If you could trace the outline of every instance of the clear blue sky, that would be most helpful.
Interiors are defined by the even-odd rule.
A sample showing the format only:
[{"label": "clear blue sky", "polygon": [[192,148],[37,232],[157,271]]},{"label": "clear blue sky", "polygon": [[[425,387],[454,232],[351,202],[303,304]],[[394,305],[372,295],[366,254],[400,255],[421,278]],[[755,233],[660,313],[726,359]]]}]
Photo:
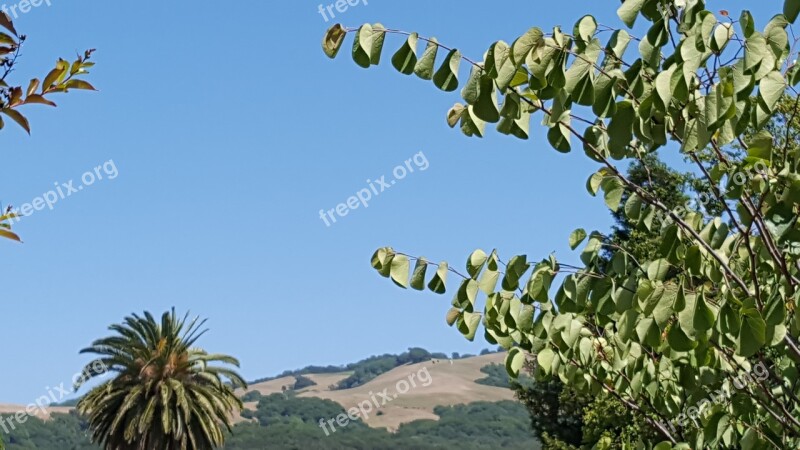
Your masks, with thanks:
[{"label": "clear blue sky", "polygon": [[[209,318],[210,333],[199,343],[209,350],[239,356],[245,378],[252,379],[311,364],[339,364],[416,345],[439,351],[478,352],[486,343],[469,344],[443,321],[451,297],[401,291],[373,272],[368,261],[375,248],[386,245],[461,266],[473,248],[500,249],[502,255],[526,253],[536,260],[554,251],[568,261],[567,237],[574,227],[606,229],[611,222],[603,204],[585,194],[584,183],[595,167],[577,152],[564,156],[550,149],[539,126],[528,143],[490,133],[486,140],[468,139],[445,125],[444,114],[459,96],[440,92],[430,83],[397,74],[388,63],[368,71],[358,68],[345,52],[332,62],[321,53],[320,40],[328,25],[318,11],[319,1],[165,2],[52,1],[16,19],[17,29],[29,35],[18,78],[43,77],[57,58],[95,46],[97,66],[90,78],[100,93],[75,92],[58,98],[59,108],[27,107],[34,131],[30,138],[10,123],[0,135],[3,175],[0,179],[0,201],[18,206],[61,184],[113,159],[119,176],[97,183],[57,203],[52,211],[37,212],[16,227],[26,243],[0,242],[2,257],[0,402],[28,403],[69,379],[88,359],[77,352],[129,313],[148,310],[158,314],[172,306]],[[615,1],[584,2],[368,0],[336,18],[351,27],[368,21],[431,35],[477,59],[496,38],[510,41],[535,24],[547,29],[558,23],[569,29],[583,13],[596,13],[601,22],[616,24]],[[426,155],[430,168],[413,174],[330,228],[319,217],[319,209],[331,209],[420,151]],[[770,0],[757,19],[761,25],[783,2]],[[723,6],[738,13],[745,1],[726,1]],[[403,41],[397,37],[387,40],[387,56]]]}]

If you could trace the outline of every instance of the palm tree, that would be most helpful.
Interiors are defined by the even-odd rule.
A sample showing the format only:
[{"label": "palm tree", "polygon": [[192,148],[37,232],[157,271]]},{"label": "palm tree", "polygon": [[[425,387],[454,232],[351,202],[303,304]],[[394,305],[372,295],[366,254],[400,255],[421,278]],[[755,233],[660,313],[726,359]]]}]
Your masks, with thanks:
[{"label": "palm tree", "polygon": [[238,388],[246,388],[246,382],[232,369],[210,365],[216,362],[239,367],[239,363],[234,357],[208,353],[192,346],[207,330],[200,330],[206,321],[198,322],[198,317],[187,324],[188,314],[181,319],[177,317],[174,308],[169,312],[164,313],[159,324],[148,311],[141,317],[135,314],[125,318],[124,323],[110,326],[115,335],[98,340],[80,352],[100,355],[97,359],[84,368],[82,378],[75,383],[76,391],[89,380],[109,372],[117,375],[91,390],[77,405],[78,412],[87,418],[93,441],[100,444],[106,450],[205,450],[221,447],[225,439],[224,426],[230,432],[232,413],[242,411],[243,404],[233,391]]}]

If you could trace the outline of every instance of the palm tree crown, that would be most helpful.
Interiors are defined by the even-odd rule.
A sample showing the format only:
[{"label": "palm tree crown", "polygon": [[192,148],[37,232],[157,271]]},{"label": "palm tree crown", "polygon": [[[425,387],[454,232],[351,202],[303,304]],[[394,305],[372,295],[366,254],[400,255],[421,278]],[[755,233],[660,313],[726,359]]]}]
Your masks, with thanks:
[{"label": "palm tree crown", "polygon": [[77,405],[78,412],[87,417],[93,440],[106,450],[203,450],[221,447],[225,438],[223,426],[230,432],[232,413],[241,411],[243,404],[234,392],[236,388],[247,387],[245,381],[232,369],[210,365],[217,362],[239,367],[239,361],[227,355],[211,354],[192,346],[207,330],[200,329],[206,321],[198,322],[198,317],[187,323],[188,314],[182,318],[177,317],[174,308],[162,316],[160,323],[147,311],[143,318],[135,314],[126,318],[123,323],[110,326],[115,335],[98,340],[81,352],[100,356],[85,367],[82,378],[74,385],[76,390],[89,380],[109,372],[116,376],[91,390]]}]

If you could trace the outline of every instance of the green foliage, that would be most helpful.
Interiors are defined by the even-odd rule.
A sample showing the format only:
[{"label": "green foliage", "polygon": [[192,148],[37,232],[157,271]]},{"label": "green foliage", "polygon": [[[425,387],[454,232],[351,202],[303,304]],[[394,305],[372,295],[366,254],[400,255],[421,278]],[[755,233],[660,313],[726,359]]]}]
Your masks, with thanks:
[{"label": "green foliage", "polygon": [[[546,449],[568,449],[580,445],[587,447],[599,446],[611,449],[621,449],[625,445],[633,445],[643,432],[648,433],[650,427],[642,426],[641,421],[631,414],[620,401],[612,397],[591,397],[581,396],[573,389],[557,381],[527,383],[515,383],[514,388],[518,397],[527,407],[537,434]],[[628,179],[663,199],[666,205],[673,210],[686,204],[690,198],[685,194],[688,185],[693,179],[691,175],[678,173],[662,163],[654,153],[643,157],[644,162],[637,160],[632,163],[627,172]],[[613,232],[604,245],[608,248],[625,248],[629,257],[644,261],[658,257],[663,237],[654,230],[640,229],[620,210],[612,213],[616,223]],[[586,236],[582,229],[570,238],[571,249],[575,249]],[[609,252],[606,265],[614,267],[613,252]],[[628,203],[630,195],[624,195],[621,203]]]},{"label": "green foliage", "polygon": [[227,449],[296,448],[372,449],[377,448],[395,449],[414,448],[426,449],[447,448],[485,449],[495,448],[496,442],[501,442],[505,448],[520,449],[538,448],[527,428],[524,408],[514,402],[505,401],[496,403],[480,402],[450,407],[437,407],[434,411],[441,419],[437,421],[423,420],[401,425],[397,433],[389,433],[385,430],[369,428],[359,420],[350,422],[346,427],[338,427],[327,436],[319,426],[320,419],[328,420],[347,412],[337,403],[324,399],[297,397],[293,395],[274,394],[262,398],[253,414],[259,426],[243,424],[235,427],[232,436],[226,444]]},{"label": "green foliage", "polygon": [[[495,403],[481,402],[450,407],[437,407],[434,412],[441,417],[438,421],[422,420],[403,425],[396,433],[370,428],[358,420],[345,427],[337,427],[337,431],[328,435],[319,427],[319,419],[332,419],[345,412],[341,405],[329,400],[296,397],[292,395],[274,394],[260,399],[256,410],[248,414],[256,421],[237,424],[227,438],[224,448],[229,450],[286,449],[308,448],[313,449],[370,450],[375,449],[402,450],[411,448],[424,450],[443,449],[483,450],[498,448],[498,444],[512,450],[537,450],[540,446],[529,433],[525,409],[515,402],[507,401]],[[32,418],[11,434],[16,443],[9,445],[8,450],[62,450],[66,449],[93,450],[99,448],[89,444],[85,424],[72,415],[66,416],[56,415],[54,420],[44,422]]]},{"label": "green foliage", "polygon": [[[32,79],[25,85],[16,85],[8,78],[18,66],[17,60],[27,36],[18,33],[9,16],[4,12],[0,12],[0,131],[4,128],[5,123],[3,117],[9,118],[30,134],[31,128],[29,121],[20,110],[23,105],[40,104],[56,107],[55,103],[50,100],[53,94],[67,92],[71,89],[96,90],[91,84],[81,78],[95,64],[89,60],[95,50],[87,50],[71,63],[62,59],[58,60],[55,67],[45,77],[43,82],[36,78]],[[9,208],[5,211],[0,211],[0,237],[20,242],[20,237],[11,230],[11,220],[19,217]]]},{"label": "green foliage", "polygon": [[262,398],[262,394],[258,391],[250,391],[243,395],[243,396],[239,398],[244,402],[249,402],[258,401]]},{"label": "green foliage", "polygon": [[16,428],[7,434],[3,433],[1,438],[7,442],[6,450],[61,450],[65,449],[76,450],[98,450],[97,446],[91,444],[86,422],[74,414],[53,414],[50,420],[46,422],[36,417],[29,417],[23,424],[15,424]]},{"label": "green foliage", "polygon": [[272,377],[257,379],[249,384],[254,384],[290,376],[296,377],[301,375],[349,372],[355,372],[350,376],[340,382],[336,389],[344,389],[361,385],[381,374],[404,364],[410,364],[427,361],[434,359],[448,359],[446,354],[439,352],[431,353],[421,348],[411,348],[406,352],[398,355],[388,354],[370,357],[360,361],[342,366],[308,366],[302,369],[285,371],[279,375]]},{"label": "green foliage", "polygon": [[[319,419],[332,419],[346,411],[339,404],[329,400],[296,397],[292,393],[265,396],[252,392],[246,395],[248,401],[259,399],[256,411],[245,411],[244,416],[257,422],[236,425],[224,446],[230,449],[287,448],[359,448],[363,449],[382,448],[392,449],[413,448],[453,448],[484,449],[495,448],[492,435],[512,449],[538,448],[526,429],[524,409],[512,402],[484,403],[436,408],[435,412],[442,418],[438,421],[419,421],[402,426],[396,435],[381,429],[371,429],[358,420],[326,436],[319,426]],[[34,418],[19,426],[10,436],[13,443],[8,449],[39,449],[43,450],[71,448],[88,450],[98,448],[89,443],[88,424],[72,415],[55,415],[53,420],[45,422]]]},{"label": "green foliage", "polygon": [[246,388],[246,382],[235,372],[225,367],[215,366],[217,362],[238,367],[238,360],[226,355],[210,354],[194,346],[198,338],[206,332],[197,318],[187,322],[188,316],[179,319],[173,308],[158,321],[147,311],[142,317],[135,314],[125,319],[124,323],[108,327],[115,335],[96,341],[80,353],[93,353],[99,357],[83,369],[84,377],[76,383],[76,390],[89,380],[110,372],[116,375],[93,389],[78,402],[77,411],[87,418],[93,441],[98,443],[107,450],[132,447],[141,448],[190,448],[195,450],[218,448],[226,439],[222,428],[231,429],[231,415],[241,410],[243,405],[233,392],[238,388]]},{"label": "green foliage", "polygon": [[312,386],[316,385],[317,383],[310,379],[301,375],[296,376],[296,381],[293,387],[294,390],[300,390]]},{"label": "green foliage", "polygon": [[511,386],[508,373],[503,365],[497,364],[491,364],[481,368],[480,372],[487,374],[487,377],[476,380],[475,382],[479,384],[504,388],[510,388]]},{"label": "green foliage", "polygon": [[[662,162],[656,154],[649,154],[638,160],[633,161],[627,171],[627,178],[661,200],[671,210],[675,210],[687,204],[691,200],[686,193],[694,179],[693,175],[680,173],[672,169]],[[623,247],[629,255],[637,260],[645,261],[659,257],[662,240],[657,224],[651,229],[639,227],[636,221],[630,219],[622,208],[611,212],[616,224],[609,240],[610,245]],[[626,205],[631,199],[631,194],[626,190],[621,201]],[[614,254],[610,251],[609,256]]]},{"label": "green foliage", "polygon": [[[782,137],[769,127],[783,114],[791,124],[797,116],[800,73],[790,38],[800,7],[797,0],[784,0],[784,10],[758,31],[751,13],[743,11],[737,23],[706,9],[704,0],[624,0],[616,12],[625,27],[646,26],[646,34],[634,39],[625,29],[598,25],[591,17],[579,19],[571,36],[557,27],[547,34],[534,27],[510,45],[500,40],[490,46],[483,62],[474,62],[461,94],[463,100],[448,111],[447,122],[469,136],[484,136],[489,122],[501,133],[527,140],[533,115],[540,115],[552,148],[563,153],[579,148],[600,166],[586,184],[591,196],[600,196],[612,212],[622,213],[633,228],[657,233],[662,238],[656,251],[643,236],[641,248],[609,248],[601,232],[573,233],[571,245],[584,241],[579,265],[560,262],[553,254],[539,260],[478,250],[467,258],[465,277],[446,262],[437,263],[427,288],[444,295],[450,273],[459,277],[446,322],[472,341],[482,328],[487,342],[509,349],[506,367],[512,376],[519,372],[522,353],[536,354],[536,378],[543,381],[557,379],[584,396],[613,396],[651,427],[657,438],[642,434],[634,447],[662,449],[711,448],[800,448],[800,386],[796,384],[799,357],[800,316],[795,312],[800,290],[800,155],[791,126]],[[703,209],[696,202],[675,210],[658,187],[628,178],[617,164],[638,161],[644,170],[657,168],[645,157],[661,148],[681,155],[696,165],[699,181],[691,182],[697,191],[712,196],[716,210]],[[372,267],[401,287],[409,286],[410,264],[430,265],[427,259],[407,257],[386,246],[373,254]],[[437,40],[417,37],[429,44],[414,70],[424,80],[435,72]],[[359,33],[353,56],[361,66],[374,51],[363,28],[339,30]],[[705,403],[701,414],[685,414],[719,390],[736,392],[729,399]],[[737,387],[733,380],[762,366],[767,375]],[[452,72],[452,56],[444,62]]]},{"label": "green foliage", "polygon": [[432,359],[448,359],[447,355],[440,353],[432,353],[420,348],[410,348],[408,352],[405,352],[399,355],[391,355],[373,356],[348,367],[348,370],[352,370],[353,374],[341,381],[337,385],[337,389],[347,389],[356,387],[364,384],[382,374],[402,365],[409,364],[414,364],[431,360]]},{"label": "green foliage", "polygon": [[[583,436],[582,423],[583,411],[591,402],[591,397],[582,395],[557,380],[547,381],[536,381],[523,378],[519,378],[511,382],[511,387],[515,392],[516,397],[526,408],[529,413],[531,426],[536,436],[543,444],[543,448],[550,450],[561,448],[568,448],[581,445]],[[528,371],[536,364],[528,362]]]}]

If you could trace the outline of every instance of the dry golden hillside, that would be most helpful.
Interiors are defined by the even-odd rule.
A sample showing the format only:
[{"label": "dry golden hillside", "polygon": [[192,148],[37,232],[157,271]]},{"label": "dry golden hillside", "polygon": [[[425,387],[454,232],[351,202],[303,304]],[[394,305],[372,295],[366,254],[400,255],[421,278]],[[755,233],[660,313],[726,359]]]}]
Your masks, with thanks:
[{"label": "dry golden hillside", "polygon": [[[487,376],[479,370],[485,366],[493,363],[504,364],[505,353],[499,353],[458,360],[439,360],[398,367],[361,386],[350,389],[330,391],[328,387],[347,377],[350,373],[304,375],[318,384],[300,391],[299,397],[315,397],[332,400],[342,405],[346,410],[357,406],[361,403],[376,398],[380,404],[381,415],[377,415],[378,408],[372,405],[374,409],[367,417],[365,422],[372,427],[381,427],[393,430],[402,424],[421,419],[438,419],[432,410],[437,406],[446,406],[479,401],[490,401],[513,400],[512,390],[478,384],[474,382]],[[291,387],[294,383],[294,377],[286,377],[251,386],[248,391],[256,390],[265,395],[281,392],[283,386]],[[409,387],[408,393],[397,394],[398,383],[408,382],[413,373],[417,387]],[[422,372],[428,386],[423,386],[418,374],[427,369],[430,378]],[[383,405],[384,401],[377,393],[385,391],[392,398]],[[246,407],[254,408],[256,403],[248,403]]]}]

